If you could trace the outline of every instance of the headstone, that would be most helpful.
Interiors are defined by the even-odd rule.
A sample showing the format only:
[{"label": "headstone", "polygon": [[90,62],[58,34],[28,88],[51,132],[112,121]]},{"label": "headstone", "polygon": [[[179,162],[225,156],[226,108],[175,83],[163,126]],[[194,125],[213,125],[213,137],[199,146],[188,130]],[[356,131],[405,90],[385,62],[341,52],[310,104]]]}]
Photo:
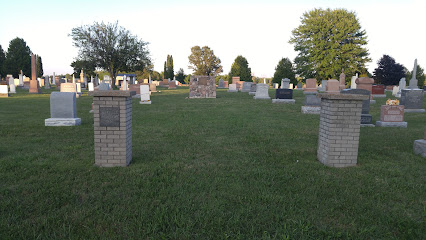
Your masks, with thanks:
[{"label": "headstone", "polygon": [[357,163],[358,150],[360,133],[360,124],[362,101],[368,99],[368,97],[363,95],[347,94],[336,94],[320,93],[318,97],[321,97],[321,108],[319,128],[319,133],[317,153],[317,159],[322,163],[328,166],[335,167],[342,167],[355,166]]},{"label": "headstone", "polygon": [[296,87],[297,87],[296,90],[303,90],[303,84],[302,83],[298,83]]},{"label": "headstone", "polygon": [[328,80],[326,84],[326,92],[330,94],[336,94],[340,93],[339,88],[340,90],[340,85],[339,81],[338,81],[334,79],[330,79],[332,80]]},{"label": "headstone", "polygon": [[216,84],[215,77],[213,76],[203,76],[191,75],[190,79],[189,88],[190,92],[189,93],[189,98],[216,98]]},{"label": "headstone", "polygon": [[376,121],[376,125],[380,127],[401,127],[406,128],[407,126],[407,122],[404,122],[404,106],[402,105],[382,105],[381,108],[381,112],[380,121]]},{"label": "headstone", "polygon": [[95,83],[92,82],[88,83],[88,91],[94,91],[94,84]]},{"label": "headstone", "polygon": [[270,99],[268,89],[269,91],[269,86],[266,84],[256,84],[256,93],[253,99]]},{"label": "headstone", "polygon": [[149,82],[147,83],[151,84],[152,83],[151,76],[149,73]]},{"label": "headstone", "polygon": [[228,92],[238,92],[237,85],[235,84],[229,84],[229,87]]},{"label": "headstone", "polygon": [[37,80],[36,73],[36,59],[34,54],[32,54],[31,59],[31,63],[32,79],[30,80],[30,84],[29,93],[33,93],[37,94],[41,93],[41,88],[40,90],[39,84]]},{"label": "headstone", "polygon": [[220,79],[218,83],[218,88],[225,88],[224,84],[224,80],[222,79]]},{"label": "headstone", "polygon": [[150,92],[157,92],[156,87],[157,85],[155,83],[151,83],[150,82],[149,87]]},{"label": "headstone", "polygon": [[140,93],[141,101],[138,103],[143,104],[151,104],[150,96],[149,91],[149,85],[140,85]]},{"label": "headstone", "polygon": [[273,87],[274,89],[278,89],[279,85],[278,83],[273,83]]},{"label": "headstone", "polygon": [[[129,91],[134,91],[135,93],[136,94],[132,97],[138,96],[136,97],[140,97],[140,88],[141,90],[140,86],[142,85],[138,84],[130,84],[129,87]],[[148,86],[149,89],[148,83],[144,85]]]},{"label": "headstone", "polygon": [[293,89],[294,87],[292,83],[289,84],[289,89]]},{"label": "headstone", "polygon": [[352,76],[351,81],[351,89],[356,89],[357,87],[357,86],[356,82],[355,82],[358,77],[358,73],[354,76]]},{"label": "headstone", "polygon": [[281,85],[281,89],[289,89],[290,79],[286,78],[284,78],[283,80],[282,78]]},{"label": "headstone", "polygon": [[364,95],[368,96],[368,100],[363,100],[362,103],[361,122],[361,126],[375,127],[374,126],[374,124],[372,124],[372,116],[373,115],[369,114],[370,102],[370,91],[363,89],[345,89],[340,92],[343,94],[353,94]]},{"label": "headstone", "polygon": [[372,92],[373,98],[386,97],[385,90],[385,86],[381,84],[377,84],[379,85],[372,85]]},{"label": "headstone", "polygon": [[9,95],[8,86],[6,85],[0,85],[0,97],[9,97]]},{"label": "headstone", "polygon": [[99,85],[99,79],[97,73],[94,80],[94,85],[95,87]]},{"label": "headstone", "polygon": [[400,104],[405,106],[405,112],[414,112],[421,113],[426,111],[422,108],[424,96],[423,91],[422,89],[403,89],[401,95],[401,99]]},{"label": "headstone", "polygon": [[[53,72],[52,83],[53,84],[57,85],[56,77],[55,72]],[[57,86],[56,85],[56,87],[57,87]]]},{"label": "headstone", "polygon": [[89,92],[89,96],[93,96],[94,112],[94,135],[95,165],[105,167],[125,166],[129,165],[132,159],[132,96],[134,92],[128,91],[95,91]]},{"label": "headstone", "polygon": [[340,84],[339,89],[342,90],[346,88],[345,83],[345,78],[344,69],[342,69],[342,71],[339,77],[339,80]]},{"label": "headstone", "polygon": [[306,88],[304,90],[304,94],[315,93],[317,92],[317,88],[316,83],[317,85],[316,79],[312,78],[306,80]]},{"label": "headstone", "polygon": [[415,140],[414,143],[414,153],[420,155],[425,158],[426,158],[426,127],[425,129],[424,137],[423,139]]},{"label": "headstone", "polygon": [[16,93],[16,89],[15,82],[13,77],[10,77],[9,80],[9,84],[10,92],[8,93]]},{"label": "headstone", "polygon": [[81,84],[82,83],[76,83],[75,86],[76,84],[76,88],[77,98],[82,95]]},{"label": "headstone", "polygon": [[[372,91],[372,86],[374,82],[374,79],[366,77],[362,77],[357,79],[356,78],[357,89],[364,89],[370,91],[370,94]],[[374,104],[375,102],[376,101],[372,99],[372,95],[370,95],[370,104]]]},{"label": "headstone", "polygon": [[256,94],[257,84],[255,84],[253,83],[250,88],[249,95],[255,95]]},{"label": "headstone", "polygon": [[399,90],[399,86],[393,86],[392,93],[393,96],[396,96]]},{"label": "headstone", "polygon": [[169,85],[168,89],[176,89],[176,82],[175,81],[171,81],[170,83],[169,81]]},{"label": "headstone", "polygon": [[417,59],[415,59],[414,66],[412,74],[412,77],[409,82],[409,87],[407,88],[412,89],[419,89],[418,84],[418,80],[416,79],[417,67]]},{"label": "headstone", "polygon": [[109,91],[110,89],[110,85],[107,83],[103,82],[99,85],[98,90],[101,91]]},{"label": "headstone", "polygon": [[229,88],[229,82],[228,81],[224,81],[224,88]]},{"label": "headstone", "polygon": [[250,92],[251,86],[253,83],[251,82],[243,82],[243,84],[241,92]]},{"label": "headstone", "polygon": [[45,79],[45,89],[50,89],[51,88],[50,83],[49,76],[46,76]]},{"label": "headstone", "polygon": [[288,89],[282,88],[284,89],[278,89],[276,90],[275,99],[272,99],[272,103],[284,103],[293,104],[295,103],[295,99],[292,99],[293,91],[292,89]]},{"label": "headstone", "polygon": [[50,106],[51,118],[45,120],[45,126],[75,126],[81,124],[81,119],[77,118],[76,109],[76,97],[75,93],[71,92],[52,92],[50,96]]},{"label": "headstone", "polygon": [[24,85],[24,81],[22,71],[21,69],[19,76],[19,86],[23,86]]},{"label": "headstone", "polygon": [[60,86],[60,92],[72,92],[76,94],[76,98],[80,97],[79,96],[77,92],[77,85],[73,83],[61,83]]},{"label": "headstone", "polygon": [[399,82],[399,90],[397,94],[396,93],[396,97],[399,97],[400,99],[401,95],[401,91],[406,88],[406,80],[405,78],[401,78]]}]

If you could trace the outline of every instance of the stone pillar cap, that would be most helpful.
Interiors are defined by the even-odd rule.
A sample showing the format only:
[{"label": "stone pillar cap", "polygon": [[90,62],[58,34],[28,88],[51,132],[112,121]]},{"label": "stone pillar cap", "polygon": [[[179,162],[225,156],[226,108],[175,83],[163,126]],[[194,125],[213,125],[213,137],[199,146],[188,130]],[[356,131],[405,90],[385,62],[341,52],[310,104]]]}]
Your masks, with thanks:
[{"label": "stone pillar cap", "polygon": [[88,94],[89,96],[100,97],[128,97],[132,96],[136,94],[136,92],[135,91],[111,90],[101,91],[97,90],[99,91],[93,91]]},{"label": "stone pillar cap", "polygon": [[337,94],[329,93],[319,93],[317,96],[320,98],[324,99],[339,100],[368,100],[369,98],[369,96],[368,95],[354,94],[347,94],[335,93]]}]

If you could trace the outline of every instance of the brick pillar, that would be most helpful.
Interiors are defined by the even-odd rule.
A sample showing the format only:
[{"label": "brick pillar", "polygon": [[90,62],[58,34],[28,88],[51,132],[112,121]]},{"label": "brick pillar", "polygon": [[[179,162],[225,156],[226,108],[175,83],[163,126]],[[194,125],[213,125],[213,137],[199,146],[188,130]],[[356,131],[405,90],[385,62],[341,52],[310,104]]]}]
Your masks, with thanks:
[{"label": "brick pillar", "polygon": [[353,166],[357,164],[358,149],[359,141],[362,106],[362,100],[367,100],[369,96],[367,95],[349,94],[335,94],[323,93],[318,95],[321,99],[320,123],[319,130],[319,136],[317,153],[317,157],[320,162],[328,166],[337,167],[344,167]]},{"label": "brick pillar", "polygon": [[104,167],[125,166],[129,165],[132,159],[132,96],[136,92],[124,91],[95,91],[89,92],[89,96],[93,96],[94,126],[95,165]]}]

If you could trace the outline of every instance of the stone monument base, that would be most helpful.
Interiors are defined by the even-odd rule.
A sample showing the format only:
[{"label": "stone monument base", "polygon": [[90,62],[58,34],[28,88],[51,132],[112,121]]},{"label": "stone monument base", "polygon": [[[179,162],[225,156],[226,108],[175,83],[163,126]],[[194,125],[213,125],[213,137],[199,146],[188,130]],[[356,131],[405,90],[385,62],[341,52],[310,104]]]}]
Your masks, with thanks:
[{"label": "stone monument base", "polygon": [[301,110],[303,114],[320,114],[321,108],[320,106],[302,106]]},{"label": "stone monument base", "polygon": [[249,95],[255,95],[257,93],[255,92],[249,92]]},{"label": "stone monument base", "polygon": [[372,97],[375,98],[385,98],[386,96],[386,94],[373,94]]},{"label": "stone monument base", "polygon": [[291,104],[295,104],[295,101],[297,100],[293,99],[272,99],[272,103],[276,103]]},{"label": "stone monument base", "polygon": [[418,139],[420,140],[415,140],[414,143],[414,152],[415,154],[419,154],[423,157],[426,158],[426,140],[424,139]]},{"label": "stone monument base", "polygon": [[139,104],[150,104],[153,102],[149,101],[140,101]]},{"label": "stone monument base", "polygon": [[376,100],[370,100],[370,104],[375,104],[376,102]]},{"label": "stone monument base", "polygon": [[407,122],[388,122],[380,121],[376,121],[376,126],[381,127],[398,127],[407,128]]},{"label": "stone monument base", "polygon": [[81,125],[81,118],[48,118],[50,119],[45,119],[45,126],[74,126]]},{"label": "stone monument base", "polygon": [[229,90],[226,92],[238,92],[238,90]]},{"label": "stone monument base", "polygon": [[264,99],[268,100],[272,98],[268,97],[258,97],[254,96],[253,99]]},{"label": "stone monument base", "polygon": [[7,93],[0,93],[0,97],[9,97],[9,94]]},{"label": "stone monument base", "polygon": [[373,124],[360,124],[361,127],[375,127],[375,125]]},{"label": "stone monument base", "polygon": [[424,109],[404,109],[404,112],[407,113],[422,113],[426,112],[426,110]]},{"label": "stone monument base", "polygon": [[133,98],[140,98],[140,94],[136,94],[131,97]]}]

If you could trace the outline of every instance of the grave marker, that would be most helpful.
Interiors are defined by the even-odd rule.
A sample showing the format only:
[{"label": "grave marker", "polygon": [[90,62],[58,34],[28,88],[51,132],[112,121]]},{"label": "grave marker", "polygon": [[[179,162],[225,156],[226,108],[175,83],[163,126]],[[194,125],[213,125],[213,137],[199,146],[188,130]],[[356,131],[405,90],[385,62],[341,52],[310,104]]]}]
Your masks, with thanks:
[{"label": "grave marker", "polygon": [[50,108],[51,118],[45,120],[45,126],[75,126],[81,124],[81,119],[77,118],[76,109],[76,96],[74,92],[52,92],[50,96]]}]

